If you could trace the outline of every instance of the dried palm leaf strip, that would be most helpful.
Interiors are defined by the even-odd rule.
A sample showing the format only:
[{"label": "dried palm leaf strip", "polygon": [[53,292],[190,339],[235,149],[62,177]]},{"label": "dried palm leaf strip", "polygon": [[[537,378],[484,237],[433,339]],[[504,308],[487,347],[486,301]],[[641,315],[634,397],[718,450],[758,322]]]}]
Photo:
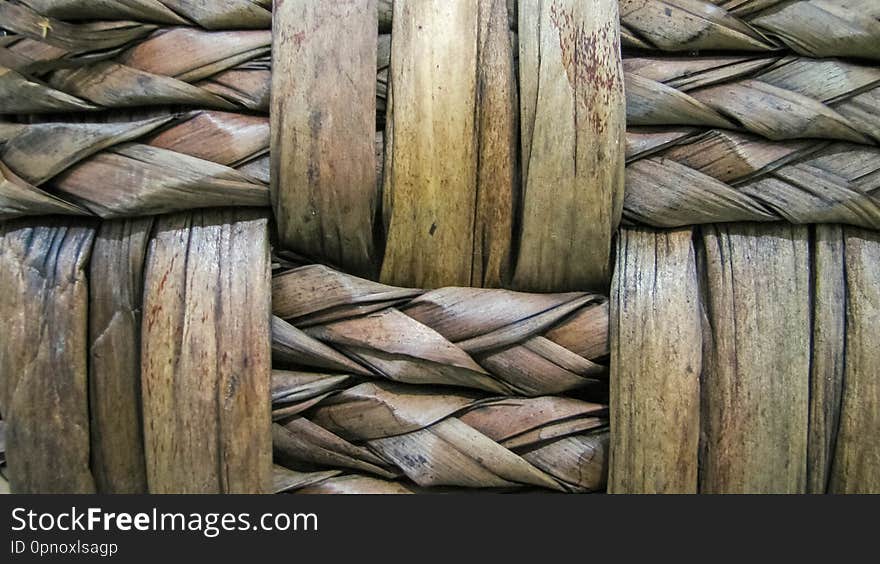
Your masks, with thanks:
[{"label": "dried palm leaf strip", "polygon": [[40,218],[5,222],[0,228],[0,316],[4,321],[3,337],[0,341],[0,406],[6,425],[6,461],[11,490],[16,493],[93,493],[95,485],[89,466],[88,353],[88,284],[86,270],[96,230],[91,222],[74,219]]},{"label": "dried palm leaf strip", "polygon": [[623,73],[620,62],[617,2],[604,0],[550,2],[541,0],[524,0],[519,3],[519,45],[523,193],[522,202],[522,223],[513,286],[527,291],[551,291],[607,288],[611,276],[610,259],[611,239],[620,219],[624,177],[624,112]]},{"label": "dried palm leaf strip", "polygon": [[110,108],[165,105],[172,104],[214,109],[268,111],[271,35],[270,30],[208,31],[185,27],[163,28],[153,31],[156,26],[142,26],[134,29],[122,28],[128,35],[112,42],[92,40],[79,42],[79,32],[72,34],[78,41],[60,42],[34,33],[5,37],[0,45],[0,93],[5,94],[0,113],[66,112]]},{"label": "dried palm leaf strip", "polygon": [[101,216],[107,218],[147,215],[211,206],[269,206],[268,169],[269,126],[267,118],[217,112],[194,112],[178,115],[167,115],[131,122],[107,123],[82,123],[0,124],[0,218],[53,213]]},{"label": "dried palm leaf strip", "polygon": [[684,128],[634,129],[628,133],[626,184],[624,207],[624,221],[662,227],[674,227],[705,223],[747,221],[786,221],[797,224],[814,223],[840,223],[874,229],[880,228],[880,149],[874,146],[811,140],[772,142],[751,135],[722,130],[703,131]]},{"label": "dried palm leaf strip", "polygon": [[[206,111],[117,123],[82,123],[0,124],[0,218],[47,214],[94,214],[106,217],[138,216],[212,205],[268,206],[269,122],[261,117]],[[727,221],[787,221],[795,223],[844,223],[874,229],[880,228],[878,150],[875,146],[813,140],[773,142],[752,135],[722,130],[665,127],[661,128],[632,128],[627,134],[627,165],[624,210],[626,222],[668,227]]]},{"label": "dried palm leaf strip", "polygon": [[442,2],[434,0],[423,2],[395,2],[385,141],[385,165],[383,184],[383,212],[386,241],[380,279],[391,284],[432,288],[447,285],[501,285],[509,259],[515,184],[516,93],[512,51],[506,29],[506,3],[500,0]]},{"label": "dried palm leaf strip", "polygon": [[338,476],[341,472],[337,470],[322,471],[314,472],[298,472],[275,464],[273,467],[273,493],[280,493],[309,487],[315,484],[319,484]]},{"label": "dried palm leaf strip", "polygon": [[847,296],[845,267],[846,253],[844,241],[844,227],[837,225],[816,225],[812,242],[813,321],[808,453],[808,475],[807,492],[812,493],[826,493],[831,474],[840,419],[844,372],[845,373]]},{"label": "dried palm leaf strip", "polygon": [[828,493],[880,493],[880,414],[877,407],[880,403],[880,360],[876,344],[876,331],[880,323],[880,239],[875,232],[852,228],[844,228],[846,309],[845,367],[842,382],[839,428],[834,447],[834,458],[830,471]]},{"label": "dried palm leaf strip", "polygon": [[271,24],[272,0],[55,0],[17,0],[16,4],[23,4],[42,15],[65,20],[132,20],[174,25],[193,25],[211,29],[236,29],[240,28],[267,29]]},{"label": "dried palm leaf strip", "polygon": [[880,55],[876,47],[880,38],[880,6],[872,0],[803,0],[794,2],[787,0],[619,0],[623,43],[627,47],[671,51],[705,51],[732,50],[757,52],[790,49],[802,55],[813,57],[846,56],[877,59]]},{"label": "dried palm leaf strip", "polygon": [[608,352],[608,306],[605,297],[586,293],[550,294],[528,294],[502,290],[449,287],[427,292],[387,286],[346,275],[321,266],[304,266],[273,277],[273,348],[278,365],[385,379],[413,384],[437,384],[468,387],[498,394],[534,396],[560,393],[582,388],[602,388],[608,370],[600,362]]},{"label": "dried palm leaf strip", "polygon": [[529,486],[565,491],[592,491],[604,487],[607,471],[607,432],[604,406],[574,399],[558,397],[519,398],[484,398],[474,394],[385,382],[365,382],[328,396],[305,413],[274,425],[274,445],[277,459],[297,470],[314,466],[343,468],[386,479],[402,474],[420,486],[455,486],[473,488],[507,488]]},{"label": "dried palm leaf strip", "polygon": [[818,60],[800,57],[713,56],[709,57],[632,57],[623,60],[626,72],[627,122],[628,126],[689,125],[713,128],[740,129],[774,140],[816,138],[875,144],[880,140],[880,116],[876,110],[880,105],[880,68],[832,59]]},{"label": "dried palm leaf strip", "polygon": [[375,27],[376,1],[368,0],[356,3],[289,1],[278,4],[274,19],[274,33],[272,88],[272,198],[281,244],[298,253],[327,261],[355,274],[374,277],[378,266],[374,237],[378,195],[374,160],[377,40]]},{"label": "dried palm leaf strip", "polygon": [[698,482],[698,462],[700,427],[700,381],[702,348],[699,290],[690,229],[663,232],[647,229],[621,229],[617,243],[617,264],[612,284],[611,315],[611,439],[609,493],[696,493]]},{"label": "dried palm leaf strip", "polygon": [[89,329],[90,333],[89,380],[89,400],[91,443],[91,466],[98,493],[147,493],[147,487],[141,412],[141,375],[140,354],[144,259],[153,219],[148,217],[125,220],[112,220],[103,222],[97,232],[90,267]]},{"label": "dried palm leaf strip", "polygon": [[269,405],[271,360],[270,343],[270,289],[267,222],[263,211],[206,210],[164,216],[156,220],[155,233],[149,244],[144,288],[141,364],[146,470],[150,493],[262,493],[272,491],[271,441]]},{"label": "dried palm leaf strip", "polygon": [[[725,50],[766,51],[789,49],[806,56],[817,57],[835,56],[877,58],[876,44],[880,33],[877,23],[880,10],[873,0],[706,0],[619,0],[623,46],[634,48],[689,52]],[[216,30],[239,29],[267,29],[271,27],[271,0],[225,0],[221,1],[165,0],[128,0],[124,2],[108,0],[19,0],[8,3],[23,11],[47,18],[50,26],[57,20],[128,20],[161,25],[193,25]],[[378,29],[384,33],[392,31],[393,0],[378,0]],[[506,0],[512,28],[516,28],[516,0]]]},{"label": "dried palm leaf strip", "polygon": [[703,227],[700,242],[703,301],[706,312],[701,403],[703,435],[699,491],[709,493],[802,493],[806,491],[807,467],[808,406],[810,381],[810,277],[808,232],[806,227],[786,225],[773,226],[739,223]]},{"label": "dried palm leaf strip", "polygon": [[299,489],[294,493],[301,494],[386,494],[390,495],[403,494],[428,493],[425,489],[400,481],[388,480],[355,474],[348,474],[330,478]]}]

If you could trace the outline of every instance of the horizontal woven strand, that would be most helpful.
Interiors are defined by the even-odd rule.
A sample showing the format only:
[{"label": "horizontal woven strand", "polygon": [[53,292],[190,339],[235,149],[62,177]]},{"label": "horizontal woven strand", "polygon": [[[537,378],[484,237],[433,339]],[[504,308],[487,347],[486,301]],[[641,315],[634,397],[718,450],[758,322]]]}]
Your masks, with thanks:
[{"label": "horizontal woven strand", "polygon": [[321,386],[324,380],[336,379],[334,375],[276,371],[273,377],[274,406],[287,413],[305,403],[308,412],[277,418],[273,428],[273,448],[276,461],[294,471],[338,469],[357,472],[383,481],[405,477],[421,487],[453,486],[469,488],[518,488],[526,486],[562,491],[592,491],[603,488],[607,474],[607,419],[605,406],[576,399],[546,396],[537,398],[489,397],[446,389],[372,381],[350,384],[327,394]]},{"label": "horizontal woven strand", "polygon": [[662,129],[635,129],[628,132],[628,159],[624,208],[624,222],[662,227],[672,227],[716,222],[757,221],[786,221],[797,224],[816,223],[842,223],[874,229],[880,228],[880,150],[872,146],[814,140],[771,142],[749,135],[724,130]]},{"label": "horizontal woven strand", "polygon": [[[186,28],[187,19],[155,18],[133,12],[129,3],[100,2],[90,11],[90,2],[33,0],[30,6],[49,15],[49,19],[20,3],[3,2],[0,6],[12,36],[0,38],[0,65],[8,70],[0,79],[0,90],[6,94],[6,112],[36,112],[90,110],[144,103],[179,103],[217,109],[267,110],[269,72],[267,55],[270,20],[259,26],[235,26],[236,12],[251,0],[217,3],[199,3],[201,8],[217,12],[217,21],[231,22],[224,27]],[[756,57],[782,57],[791,50],[806,57],[837,57],[878,58],[876,46],[880,40],[880,8],[872,1],[821,0],[721,3],[702,0],[667,0],[663,2],[620,1],[623,46],[666,51],[754,50]],[[627,91],[649,93],[659,99],[653,103],[679,110],[690,120],[715,121],[731,106],[709,109],[700,101],[668,91],[641,76],[629,76]],[[377,86],[379,121],[383,120],[387,67],[390,42],[391,1],[379,1],[379,82]],[[787,94],[762,84],[744,83],[747,75],[737,82],[735,92],[741,97],[746,95],[786,99]],[[724,106],[726,90],[717,84],[702,95]],[[710,74],[732,72],[749,73],[749,68],[762,68],[762,63],[745,62]],[[849,124],[835,126],[820,123],[820,131],[842,135]],[[817,109],[795,95],[797,106],[794,116]],[[692,57],[676,59],[684,67],[704,64]],[[516,27],[515,2],[508,2],[508,20]],[[82,23],[78,20],[98,17],[112,21]],[[743,127],[759,128],[761,120],[753,119]],[[68,23],[53,17],[58,15],[77,18]],[[777,127],[770,134],[794,133]],[[876,141],[876,123],[873,133],[860,131]],[[839,117],[833,113],[824,120],[838,121]],[[749,113],[741,109],[735,114],[748,118]],[[780,85],[790,96],[798,92]],[[142,55],[132,60],[131,51]],[[180,72],[169,72],[169,64]]]},{"label": "horizontal woven strand", "polygon": [[501,290],[450,287],[429,291],[396,288],[347,275],[322,266],[313,265],[298,268],[276,275],[273,281],[273,351],[276,365],[299,369],[318,369],[414,384],[463,386],[497,394],[532,396],[563,393],[579,389],[603,391],[608,372],[603,359],[608,353],[608,307],[606,297],[590,293],[530,294]]},{"label": "horizontal woven strand", "polygon": [[0,78],[0,93],[5,94],[1,113],[27,113],[92,111],[110,108],[165,105],[172,104],[223,110],[245,110],[267,112],[269,95],[271,34],[269,30],[209,31],[183,27],[162,28],[152,33],[153,25],[146,29],[136,28],[136,33],[129,31],[124,43],[110,49],[95,41],[81,45],[52,45],[41,39],[20,35],[0,37],[0,66],[5,72]]},{"label": "horizontal woven strand", "polygon": [[40,15],[53,19],[68,20],[73,22],[93,20],[133,20],[161,24],[202,26],[207,29],[268,29],[271,24],[272,0],[127,0],[123,1],[105,0],[18,0],[10,2],[3,3],[14,4]]},{"label": "horizontal woven strand", "polygon": [[84,123],[0,124],[0,180],[0,218],[40,214],[63,214],[96,215],[107,218],[146,215],[210,206],[269,206],[268,165],[269,125],[265,118],[217,112],[197,112],[174,115],[164,115],[134,122]]},{"label": "horizontal woven strand", "polygon": [[773,140],[815,138],[874,144],[880,140],[880,117],[876,112],[864,112],[862,107],[880,107],[880,68],[832,59],[819,60],[801,57],[716,56],[712,57],[625,57],[628,126],[688,125],[742,130]]},{"label": "horizontal woven strand", "polygon": [[[196,112],[109,124],[80,123],[0,124],[0,174],[0,217],[45,214],[93,214],[105,217],[138,216],[213,205],[269,206],[268,163],[269,126],[267,118],[220,112]],[[873,229],[880,229],[880,149],[874,146],[816,140],[770,141],[752,135],[724,130],[668,128],[632,128],[627,134],[627,160],[624,218],[627,223],[667,227],[730,221],[788,221],[794,223],[842,223]]]},{"label": "horizontal woven strand", "polygon": [[841,56],[879,59],[880,53],[876,47],[880,38],[880,6],[872,0],[805,0],[793,2],[786,0],[741,1],[737,0],[620,0],[621,23],[623,43],[625,47],[683,52],[729,50],[764,52],[787,49],[803,55],[815,57]]},{"label": "horizontal woven strand", "polygon": [[[876,46],[880,37],[880,7],[872,0],[806,0],[795,2],[784,0],[620,0],[623,46],[673,51],[718,50],[771,51],[785,48],[807,56],[842,56],[879,58]],[[210,29],[269,29],[271,25],[271,0],[226,0],[222,2],[171,0],[129,0],[125,2],[80,0],[20,0],[15,3],[38,15],[55,20],[68,20],[72,23],[85,20],[131,20],[160,25],[192,25]],[[390,32],[393,19],[392,0],[378,0],[378,29]],[[511,29],[516,27],[517,0],[507,0]]]}]

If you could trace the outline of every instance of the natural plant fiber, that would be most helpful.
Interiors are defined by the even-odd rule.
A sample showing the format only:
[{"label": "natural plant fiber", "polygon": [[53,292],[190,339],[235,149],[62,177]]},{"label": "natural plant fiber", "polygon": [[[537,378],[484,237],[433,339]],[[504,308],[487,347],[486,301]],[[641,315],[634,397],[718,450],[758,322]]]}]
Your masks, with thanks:
[{"label": "natural plant fiber", "polygon": [[8,221],[0,225],[0,284],[3,288],[0,310],[8,323],[0,343],[0,404],[6,428],[8,477],[14,492],[116,493],[171,492],[271,492],[270,372],[271,368],[270,291],[267,220],[263,210],[237,211],[227,209],[189,212],[166,216],[102,222],[73,218],[31,218]]},{"label": "natural plant fiber", "polygon": [[[308,415],[285,418],[273,426],[273,446],[277,461],[295,468],[317,466],[342,468],[387,479],[403,475],[422,487],[451,486],[474,488],[506,488],[531,486],[561,491],[589,491],[603,488],[607,474],[606,455],[605,406],[563,397],[517,398],[483,398],[473,394],[388,383],[367,382],[355,385],[316,401],[305,400],[309,405]],[[275,393],[298,392],[300,381],[308,379],[310,386],[319,381],[314,374],[279,373]]]},{"label": "natural plant fiber", "polygon": [[28,7],[40,14],[61,19],[80,20],[104,19],[109,20],[139,20],[158,24],[179,25],[195,25],[210,29],[269,28],[271,21],[272,0],[127,0],[123,1],[103,0],[18,0],[14,3]]},{"label": "natural plant fiber", "polygon": [[[549,395],[576,391],[581,395],[603,398],[606,369],[599,362],[607,353],[607,302],[603,297],[589,294],[524,294],[505,290],[450,288],[427,291],[393,287],[353,277],[319,266],[304,266],[276,274],[273,283],[273,355],[276,368],[273,375],[273,443],[276,461],[300,473],[334,468],[396,482],[404,476],[421,487],[454,486],[473,488],[508,488],[528,486],[566,491],[591,491],[604,487],[607,471],[606,407],[579,399]],[[411,486],[354,478],[327,478],[326,488],[374,488],[410,491]]]},{"label": "natural plant fiber", "polygon": [[530,0],[519,3],[519,58],[522,129],[522,226],[514,282],[515,287],[536,291],[572,290],[582,288],[606,288],[610,279],[611,239],[620,219],[623,186],[624,112],[623,73],[618,56],[620,50],[617,20],[617,2],[604,0],[549,2]]},{"label": "natural plant fiber", "polygon": [[834,59],[812,59],[801,57],[728,56],[709,57],[625,57],[628,126],[688,125],[746,131],[774,140],[817,138],[875,145],[880,139],[880,117],[876,110],[880,103],[880,68]]},{"label": "natural plant fiber", "polygon": [[[611,312],[612,342],[612,426],[610,491],[624,492],[771,492],[775,493],[876,492],[880,487],[875,470],[878,454],[874,408],[877,385],[877,367],[865,328],[876,322],[875,299],[877,256],[880,242],[875,232],[821,225],[808,227],[740,223],[705,226],[694,231],[693,243],[688,231],[623,230],[619,242]],[[646,330],[646,320],[660,331],[641,338],[642,346],[629,350],[630,336]],[[670,336],[662,365],[657,347],[664,347],[659,334]],[[700,437],[700,449],[695,448],[696,428]],[[660,427],[666,439],[656,437]]]},{"label": "natural plant fiber", "polygon": [[272,194],[280,241],[285,247],[310,256],[321,257],[354,273],[376,277],[374,225],[378,204],[375,153],[375,72],[377,44],[373,23],[376,19],[376,0],[366,0],[353,4],[339,4],[332,2],[287,2],[278,4],[274,17],[272,128]]},{"label": "natural plant fiber", "polygon": [[1,113],[67,112],[111,108],[177,104],[224,110],[268,110],[270,30],[208,31],[185,27],[159,28],[152,24],[128,22],[66,23],[42,17],[23,6],[3,0],[0,5],[3,27],[18,34],[0,38],[0,92],[5,100]]},{"label": "natural plant fiber", "polygon": [[266,118],[218,112],[197,112],[175,115],[164,115],[144,120],[113,123],[60,123],[24,124],[0,123],[0,141],[5,141],[0,150],[0,219],[25,215],[57,213],[100,216],[105,218],[148,215],[209,206],[268,206],[268,161],[269,127]]},{"label": "natural plant fiber", "polygon": [[391,287],[346,275],[320,266],[306,266],[276,275],[273,281],[273,345],[276,361],[319,369],[385,378],[404,383],[463,386],[506,395],[538,396],[600,386],[607,376],[606,368],[597,362],[607,354],[607,300],[601,295],[586,293],[550,294],[528,294],[502,290],[446,287],[429,292]]},{"label": "natural plant fiber", "polygon": [[0,341],[0,373],[3,377],[0,389],[0,406],[6,425],[5,432],[7,476],[16,493],[89,493],[95,491],[95,484],[89,468],[89,426],[87,365],[88,321],[88,284],[86,272],[96,227],[88,221],[41,218],[19,222],[10,222],[0,225],[0,317],[4,322],[3,337]]},{"label": "natural plant fiber", "polygon": [[613,431],[613,447],[611,451],[609,492],[672,493],[691,493],[697,490],[698,472],[701,354],[702,336],[698,281],[690,229],[665,232],[622,228],[617,240],[617,264],[612,285],[610,341],[613,345],[611,352],[610,418]]},{"label": "natural plant fiber", "polygon": [[852,57],[880,58],[877,47],[880,36],[880,5],[872,0],[680,0],[620,0],[622,42],[626,47],[656,49],[670,51],[709,51],[716,50],[771,51],[779,49],[790,49],[800,54],[815,57],[843,56]]},{"label": "natural plant fiber", "polygon": [[153,224],[153,217],[104,221],[96,231],[89,271],[89,393],[91,470],[99,493],[144,493],[148,492],[142,427],[140,342],[143,298],[143,273],[147,246]]},{"label": "natural plant fiber", "polygon": [[304,2],[259,0],[0,0],[0,243],[0,316],[10,322],[0,341],[0,464],[6,461],[0,492],[217,492],[404,493],[518,491],[703,492],[841,493],[880,492],[880,377],[874,343],[880,304],[880,120],[880,8],[873,0],[539,0]]},{"label": "natural plant fiber", "polygon": [[[729,50],[766,52],[787,49],[805,56],[818,57],[842,56],[847,57],[878,58],[877,44],[880,37],[879,8],[873,0],[711,0],[620,0],[621,34],[624,47],[683,52]],[[271,0],[226,0],[222,1],[160,0],[151,3],[144,0],[120,2],[84,0],[19,0],[16,4],[32,13],[60,20],[127,20],[162,25],[194,25],[209,29],[268,29],[271,25]],[[391,32],[393,17],[393,0],[378,0],[378,29],[384,32]],[[518,27],[515,16],[518,1],[506,0],[511,28]],[[51,20],[52,29],[61,27]]]},{"label": "natural plant fiber", "polygon": [[267,220],[260,211],[211,210],[165,216],[157,221],[148,252],[144,284],[142,339],[142,378],[145,456],[147,482],[152,493],[263,493],[271,491],[269,413],[270,367],[271,363],[269,318],[270,294]]},{"label": "natural plant fiber", "polygon": [[876,229],[880,228],[880,151],[877,147],[820,140],[772,142],[749,135],[723,130],[665,129],[633,129],[628,134],[624,218],[626,222],[668,227],[717,222],[757,221],[765,222],[782,220],[797,224],[835,222]]},{"label": "natural plant fiber", "polygon": [[[512,211],[516,194],[516,118],[516,93],[512,50],[506,30],[506,4],[499,0],[485,0],[469,3],[429,2],[396,4],[391,51],[385,141],[385,161],[382,215],[386,239],[380,279],[391,284],[432,287],[447,285],[502,286],[510,256]],[[432,61],[431,72],[426,72],[425,61]]]}]

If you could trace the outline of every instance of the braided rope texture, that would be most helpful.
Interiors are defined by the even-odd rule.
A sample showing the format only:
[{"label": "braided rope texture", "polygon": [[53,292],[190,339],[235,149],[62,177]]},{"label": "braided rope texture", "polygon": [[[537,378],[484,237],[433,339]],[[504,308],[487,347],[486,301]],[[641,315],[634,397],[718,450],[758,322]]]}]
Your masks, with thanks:
[{"label": "braided rope texture", "polygon": [[792,2],[785,0],[619,0],[623,43],[628,47],[668,51],[731,50],[763,52],[788,49],[805,56],[816,57],[842,56],[849,57],[880,58],[876,45],[880,34],[880,6],[872,0],[809,0]]},{"label": "braided rope texture", "polygon": [[[47,214],[97,215],[105,218],[147,215],[208,206],[269,206],[269,126],[267,118],[220,112],[198,111],[117,123],[80,123],[0,124],[0,218]],[[628,223],[667,227],[716,222],[785,220],[794,223],[842,223],[875,229],[880,228],[880,151],[876,146],[825,140],[769,141],[751,134],[719,129],[632,127],[627,134],[627,158],[624,218]]]},{"label": "braided rope texture", "polygon": [[[450,288],[427,291],[391,287],[314,265],[283,271],[273,278],[273,442],[276,461],[295,474],[279,471],[279,490],[319,478],[311,487],[330,492],[338,481],[371,489],[430,487],[454,487],[508,489],[537,488],[576,492],[603,490],[607,473],[607,408],[591,400],[607,397],[608,305],[606,297],[588,293],[526,294],[503,290]],[[343,479],[331,470],[357,476]]]}]

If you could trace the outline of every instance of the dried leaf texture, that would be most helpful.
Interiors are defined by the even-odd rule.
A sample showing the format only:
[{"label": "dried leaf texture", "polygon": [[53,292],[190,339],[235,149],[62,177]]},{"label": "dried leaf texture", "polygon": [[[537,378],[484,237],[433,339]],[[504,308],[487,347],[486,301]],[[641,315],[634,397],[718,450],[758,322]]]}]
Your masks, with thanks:
[{"label": "dried leaf texture", "polygon": [[318,483],[316,490],[333,494],[338,487],[350,488],[357,479],[357,492],[402,493],[413,491],[413,486],[512,489],[532,487],[562,491],[592,491],[603,488],[607,474],[607,438],[605,406],[563,397],[515,398],[482,398],[478,395],[446,389],[378,382],[363,382],[311,402],[305,415],[283,418],[273,428],[275,459],[297,472],[317,468],[337,468],[373,478],[333,478],[327,483]]},{"label": "dried leaf texture", "polygon": [[516,99],[512,51],[505,28],[507,5],[499,0],[482,0],[478,2],[395,2],[391,53],[383,189],[383,212],[386,241],[380,279],[389,284],[432,288],[447,285],[500,285],[508,267],[516,173],[515,151]]},{"label": "dried leaf texture", "polygon": [[[688,231],[622,230],[618,246],[618,266],[611,296],[611,453],[609,491],[636,493],[667,491],[798,493],[880,492],[876,476],[876,363],[870,353],[866,328],[876,326],[875,297],[878,239],[874,232],[837,225],[819,225],[809,228],[738,223],[695,228],[699,285],[691,281],[694,259]],[[701,382],[695,386],[683,378],[693,365],[702,366]],[[691,424],[700,429],[701,453],[694,454]],[[688,480],[686,489],[680,480],[693,476],[699,458],[700,482]],[[695,394],[695,402],[679,404],[682,391]],[[702,332],[702,352],[694,347]],[[702,329],[694,317],[702,311]]]},{"label": "dried leaf texture", "polygon": [[2,113],[72,112],[143,106],[182,105],[222,110],[268,111],[270,66],[271,32],[267,29],[209,31],[192,27],[162,27],[137,21],[66,22],[55,18],[42,16],[24,5],[3,1],[0,6],[5,28],[16,34],[0,39],[0,93],[4,93]]},{"label": "dried leaf texture", "polygon": [[703,450],[701,465],[700,491],[710,493],[803,493],[806,489],[809,385],[810,381],[810,274],[808,233],[806,227],[733,224],[702,229],[701,247],[703,255],[702,268],[705,315],[702,388]]},{"label": "dried leaf texture", "polygon": [[277,275],[273,281],[273,310],[278,317],[273,324],[273,348],[276,365],[352,374],[412,384],[461,386],[504,395],[536,396],[602,388],[608,372],[602,358],[608,354],[608,304],[603,296],[585,293],[553,294],[529,294],[503,290],[450,287],[426,292],[387,286],[363,280],[319,266],[305,266]]},{"label": "dried leaf texture", "polygon": [[700,380],[702,353],[699,289],[690,229],[665,232],[623,229],[618,236],[616,266],[611,298],[611,443],[609,493],[696,493],[698,482],[698,459],[700,428]]},{"label": "dried leaf texture", "polygon": [[374,276],[377,269],[373,223],[376,216],[378,195],[374,161],[377,40],[375,0],[352,3],[289,1],[278,4],[274,19],[272,126],[272,198],[281,244],[306,256],[316,257],[359,275]]},{"label": "dried leaf texture", "polygon": [[89,400],[91,443],[91,467],[99,493],[147,493],[147,487],[142,426],[140,353],[144,260],[153,218],[104,221],[97,232],[90,266],[89,329],[90,350],[89,363]]},{"label": "dried leaf texture", "polygon": [[522,222],[513,286],[530,291],[549,291],[608,288],[611,273],[610,258],[611,240],[620,218],[623,192],[625,115],[624,82],[620,56],[617,2],[603,0],[550,2],[542,0],[522,0],[519,5],[519,67],[521,104],[522,174],[523,179]]},{"label": "dried leaf texture", "polygon": [[145,279],[142,352],[141,356],[145,452],[148,487],[152,493],[264,493],[272,490],[271,442],[269,405],[271,360],[270,343],[270,292],[267,221],[260,212],[248,211],[208,210],[158,218],[149,246]]},{"label": "dried leaf texture", "polygon": [[880,238],[877,233],[847,227],[844,232],[846,290],[846,352],[843,382],[840,424],[829,483],[829,493],[880,493],[880,416],[877,409],[880,404],[880,367],[875,341],[877,328],[880,323],[880,288],[877,283],[880,276]]},{"label": "dried leaf texture", "polygon": [[[580,398],[606,399],[604,358],[608,355],[608,306],[606,298],[586,293],[528,294],[505,290],[450,287],[427,291],[379,284],[316,265],[289,268],[280,264],[273,280],[273,446],[275,462],[294,472],[288,491],[303,493],[421,493],[483,489],[497,491],[548,490],[582,492],[604,490],[608,472],[607,406]],[[338,474],[311,479],[331,470]]]},{"label": "dried leaf texture", "polygon": [[627,103],[627,125],[632,126],[689,125],[713,128],[739,129],[773,140],[817,138],[875,145],[880,137],[880,119],[875,112],[865,111],[880,104],[880,69],[874,66],[833,59],[815,59],[788,56],[764,57],[727,55],[694,57],[634,57],[625,59]]},{"label": "dried leaf texture", "polygon": [[88,339],[88,286],[86,270],[95,234],[94,226],[86,221],[46,218],[26,222],[13,220],[0,226],[0,316],[4,321],[3,337],[0,341],[0,406],[6,426],[5,434],[7,474],[11,490],[16,493],[93,493],[96,487],[89,466],[89,412],[87,371]]},{"label": "dried leaf texture", "polygon": [[627,133],[626,189],[624,203],[624,221],[669,228],[704,223],[750,221],[785,221],[796,224],[815,223],[840,223],[875,229],[880,228],[880,150],[874,146],[816,140],[768,141],[752,135],[723,130],[667,129],[648,129],[634,128]]},{"label": "dried leaf texture", "polygon": [[[639,48],[651,48],[670,51],[721,50],[767,51],[786,48],[807,56],[818,57],[839,56],[877,58],[876,45],[880,32],[877,24],[878,8],[874,0],[805,0],[794,2],[778,0],[620,0],[624,46]],[[40,15],[72,22],[95,20],[132,20],[151,24],[194,26],[216,30],[239,29],[268,29],[271,25],[271,0],[225,0],[221,1],[191,0],[127,0],[123,2],[104,0],[24,0],[23,4]],[[392,30],[393,0],[378,0],[378,29],[386,33]],[[516,27],[516,1],[507,0],[511,29]]]},{"label": "dried leaf texture", "polygon": [[620,9],[623,44],[628,47],[669,51],[703,51],[730,50],[762,52],[789,49],[803,55],[814,57],[844,56],[849,57],[878,58],[877,44],[880,39],[880,7],[872,0],[806,0],[793,2],[780,0],[620,0]]},{"label": "dried leaf texture", "polygon": [[139,20],[164,24],[201,26],[210,29],[269,28],[271,20],[271,0],[128,0],[122,1],[102,0],[24,0],[24,4],[41,14],[62,19],[79,20],[105,19],[110,20]]},{"label": "dried leaf texture", "polygon": [[51,213],[100,216],[106,218],[141,216],[211,206],[243,206],[264,207],[269,205],[268,171],[269,123],[266,118],[221,112],[189,112],[176,115],[163,114],[143,120],[106,123],[74,123],[0,124],[0,218]]},{"label": "dried leaf texture", "polygon": [[835,454],[840,418],[846,351],[846,321],[847,295],[844,263],[846,259],[843,227],[834,225],[817,225],[814,232],[812,257],[813,271],[813,333],[811,367],[810,408],[808,454],[808,493],[826,493]]}]

